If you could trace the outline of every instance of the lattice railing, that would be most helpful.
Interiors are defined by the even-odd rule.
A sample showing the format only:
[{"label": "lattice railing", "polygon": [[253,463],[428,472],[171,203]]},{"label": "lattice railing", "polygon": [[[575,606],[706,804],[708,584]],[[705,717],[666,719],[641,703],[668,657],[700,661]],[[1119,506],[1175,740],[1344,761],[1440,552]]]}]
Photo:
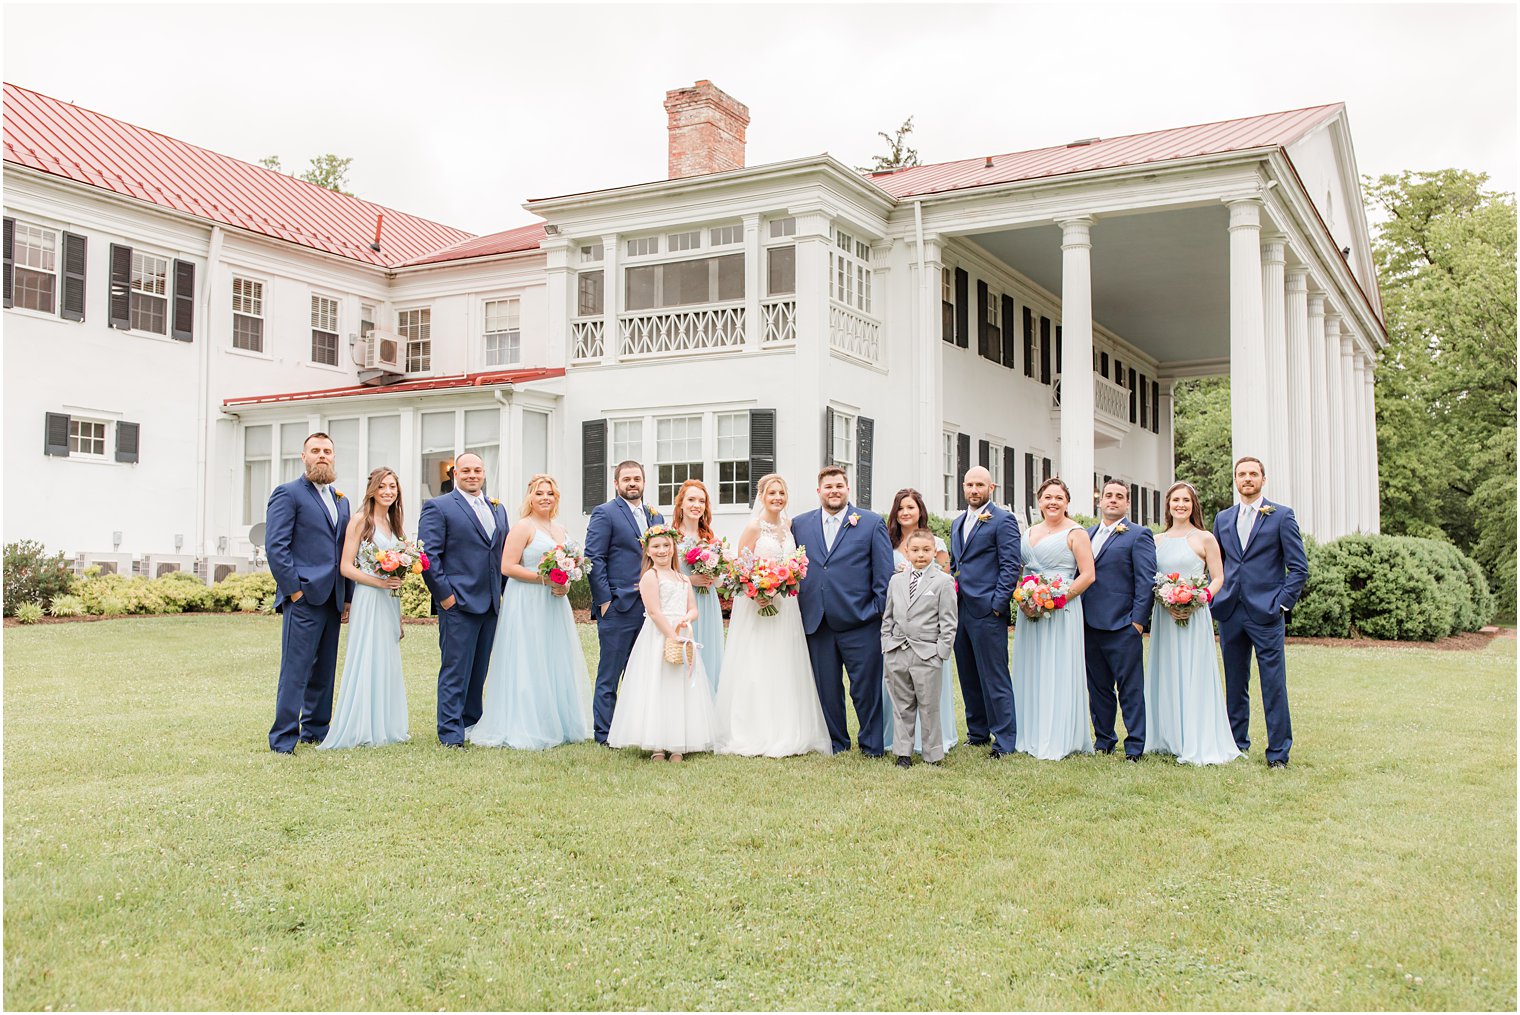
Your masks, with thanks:
[{"label": "lattice railing", "polygon": [[796,301],[791,298],[762,302],[762,317],[763,321],[762,344],[766,346],[794,343],[796,337]]},{"label": "lattice railing", "polygon": [[628,314],[620,318],[622,347],[621,355],[628,356],[714,351],[743,347],[745,339],[745,311],[742,305],[686,309],[666,309]]},{"label": "lattice railing", "polygon": [[605,349],[604,338],[604,321],[599,319],[571,321],[573,344],[573,360],[578,361],[586,361],[599,360],[603,357]]},{"label": "lattice railing", "polygon": [[830,346],[850,356],[872,363],[880,363],[880,325],[848,308],[830,303]]},{"label": "lattice railing", "polygon": [[[1126,387],[1096,374],[1092,378],[1094,389],[1094,414],[1108,417],[1111,421],[1128,425],[1129,421],[1129,392]],[[1051,399],[1052,412],[1058,411],[1061,405],[1061,390],[1062,378],[1057,376],[1052,386]]]}]

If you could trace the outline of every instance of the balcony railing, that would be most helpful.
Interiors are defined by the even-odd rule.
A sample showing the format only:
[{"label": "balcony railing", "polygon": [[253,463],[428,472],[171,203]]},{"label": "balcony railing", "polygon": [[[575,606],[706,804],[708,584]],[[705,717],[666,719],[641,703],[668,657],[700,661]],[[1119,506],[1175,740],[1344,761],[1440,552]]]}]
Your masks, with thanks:
[{"label": "balcony railing", "polygon": [[604,321],[600,318],[571,321],[573,345],[573,360],[579,362],[600,360],[604,354]]},{"label": "balcony railing", "polygon": [[[1129,418],[1129,389],[1098,374],[1092,374],[1094,389],[1094,433],[1096,446],[1111,446],[1119,444],[1132,428]],[[1061,379],[1059,375],[1054,381],[1051,398],[1051,419],[1059,420],[1061,404]]]},{"label": "balcony railing", "polygon": [[796,303],[794,298],[789,297],[782,299],[775,299],[764,301],[761,306],[763,326],[762,335],[762,346],[773,346],[791,344],[796,340]]},{"label": "balcony railing", "polygon": [[652,355],[711,352],[742,348],[745,340],[745,309],[742,303],[688,308],[674,308],[644,311],[622,315],[619,319],[621,336],[621,355],[630,357]]},{"label": "balcony railing", "polygon": [[880,324],[849,308],[830,302],[830,344],[832,348],[848,356],[874,364],[880,363]]}]

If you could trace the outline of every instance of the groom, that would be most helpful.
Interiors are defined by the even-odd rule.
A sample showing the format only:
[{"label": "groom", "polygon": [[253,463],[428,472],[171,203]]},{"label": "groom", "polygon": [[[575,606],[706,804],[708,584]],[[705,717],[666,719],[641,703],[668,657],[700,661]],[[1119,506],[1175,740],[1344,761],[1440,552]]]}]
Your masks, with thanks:
[{"label": "groom", "polygon": [[1262,497],[1265,480],[1264,466],[1258,458],[1247,456],[1236,461],[1234,475],[1240,503],[1217,513],[1212,529],[1223,557],[1224,582],[1211,607],[1217,624],[1225,671],[1226,709],[1237,747],[1244,753],[1249,749],[1249,686],[1251,655],[1255,651],[1268,735],[1266,758],[1269,768],[1286,768],[1292,743],[1283,648],[1286,617],[1305,587],[1308,575],[1307,557],[1293,510]]},{"label": "groom", "polygon": [[639,590],[643,559],[642,536],[651,525],[664,523],[663,516],[645,506],[642,499],[645,481],[642,465],[634,460],[618,463],[614,478],[617,496],[594,509],[588,522],[585,551],[592,568],[588,576],[592,597],[592,619],[597,623],[600,652],[593,699],[594,736],[597,742],[606,746],[622,674],[646,615]]},{"label": "groom", "polygon": [[318,743],[326,737],[331,717],[339,627],[347,618],[353,583],[342,576],[340,566],[343,544],[350,513],[346,498],[332,487],[335,477],[333,443],[328,435],[317,431],[306,438],[301,454],[305,475],[274,488],[266,509],[267,554],[271,572],[277,583],[276,611],[282,615],[281,661],[277,691],[276,716],[268,736],[270,748],[277,753],[292,754],[297,742]]},{"label": "groom", "polygon": [[1009,663],[1009,604],[1021,567],[1020,534],[1017,519],[992,501],[993,485],[989,470],[978,465],[965,472],[962,492],[968,506],[952,523],[950,555],[952,572],[958,583],[959,617],[954,653],[965,705],[968,745],[994,744],[989,756],[993,760],[1015,752],[1016,718]]},{"label": "groom", "polygon": [[484,496],[485,472],[482,458],[467,451],[455,459],[453,491],[428,500],[422,507],[417,530],[430,560],[430,567],[422,573],[438,611],[441,664],[438,677],[437,732],[441,745],[451,748],[463,747],[465,729],[479,721],[482,710],[482,693],[496,632],[504,579],[501,572],[503,548],[509,525],[504,508]]},{"label": "groom", "polygon": [[819,471],[817,491],[822,507],[799,516],[791,526],[796,544],[806,547],[810,565],[799,589],[799,604],[815,681],[835,754],[851,749],[843,697],[843,674],[848,671],[851,695],[859,723],[858,739],[861,752],[870,758],[883,756],[881,617],[884,611],[888,584],[895,570],[889,535],[882,516],[850,505],[848,479],[844,469],[832,464]]}]

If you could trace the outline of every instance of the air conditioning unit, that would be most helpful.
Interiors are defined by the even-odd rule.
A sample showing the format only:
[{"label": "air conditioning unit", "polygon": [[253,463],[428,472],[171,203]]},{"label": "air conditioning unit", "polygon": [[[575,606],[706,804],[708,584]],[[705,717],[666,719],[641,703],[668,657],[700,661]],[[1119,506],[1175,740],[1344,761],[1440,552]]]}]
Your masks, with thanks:
[{"label": "air conditioning unit", "polygon": [[156,554],[144,556],[140,572],[147,578],[157,578],[174,572],[183,571],[194,573],[196,559],[195,555],[173,554]]},{"label": "air conditioning unit", "polygon": [[224,556],[209,556],[198,561],[198,572],[207,585],[213,585],[235,574],[255,571],[248,557]]},{"label": "air conditioning unit", "polygon": [[402,373],[405,353],[405,341],[403,337],[392,332],[376,329],[370,331],[360,343],[359,367],[365,370],[375,370],[397,374]]},{"label": "air conditioning unit", "polygon": [[88,567],[99,566],[101,574],[117,574],[129,576],[133,574],[133,557],[131,553],[108,552],[82,552],[77,556],[76,570],[81,576]]}]

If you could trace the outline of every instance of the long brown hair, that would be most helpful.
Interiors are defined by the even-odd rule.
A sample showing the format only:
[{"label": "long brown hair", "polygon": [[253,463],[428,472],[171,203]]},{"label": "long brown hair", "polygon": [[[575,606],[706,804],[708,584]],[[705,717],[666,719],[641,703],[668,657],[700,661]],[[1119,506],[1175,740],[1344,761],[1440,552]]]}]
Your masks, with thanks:
[{"label": "long brown hair", "polygon": [[1173,527],[1174,519],[1170,506],[1170,501],[1173,493],[1180,489],[1184,489],[1189,493],[1191,508],[1189,520],[1194,527],[1200,530],[1204,530],[1204,522],[1201,506],[1197,492],[1191,484],[1183,481],[1177,481],[1168,488],[1163,497],[1162,502],[1166,517],[1164,531],[1169,530]]},{"label": "long brown hair", "polygon": [[702,516],[698,520],[697,525],[699,538],[705,542],[713,542],[716,537],[711,527],[712,513],[712,504],[711,497],[704,483],[697,479],[687,479],[680,487],[675,497],[672,512],[672,526],[679,534],[684,520],[683,502],[688,490],[693,488],[700,491],[704,498],[704,508]]},{"label": "long brown hair", "polygon": [[894,549],[903,545],[905,537],[912,534],[911,531],[905,533],[898,516],[903,500],[912,499],[920,513],[913,530],[929,528],[929,517],[923,497],[915,488],[902,488],[894,496],[888,516],[889,538]]},{"label": "long brown hair", "polygon": [[383,466],[375,468],[369,475],[365,492],[360,507],[360,522],[359,537],[361,542],[372,540],[375,530],[373,510],[377,503],[377,492],[380,485],[388,475],[396,481],[397,496],[386,515],[394,538],[405,540],[404,527],[403,500],[399,477],[392,469]]},{"label": "long brown hair", "polygon": [[[1039,500],[1045,490],[1050,487],[1059,487],[1067,499],[1068,507],[1063,513],[1065,517],[1070,518],[1070,507],[1071,497],[1069,489],[1063,480],[1057,476],[1051,476],[1043,481],[1037,489],[1035,496],[1037,509]],[[1041,510],[1042,519],[1043,521],[1043,510]]]},{"label": "long brown hair", "polygon": [[667,539],[671,542],[672,552],[670,567],[683,581],[686,577],[680,572],[679,557],[679,533],[673,526],[657,524],[649,527],[641,540],[642,554],[640,572],[641,576],[656,567],[649,553],[649,546],[657,540]]}]

